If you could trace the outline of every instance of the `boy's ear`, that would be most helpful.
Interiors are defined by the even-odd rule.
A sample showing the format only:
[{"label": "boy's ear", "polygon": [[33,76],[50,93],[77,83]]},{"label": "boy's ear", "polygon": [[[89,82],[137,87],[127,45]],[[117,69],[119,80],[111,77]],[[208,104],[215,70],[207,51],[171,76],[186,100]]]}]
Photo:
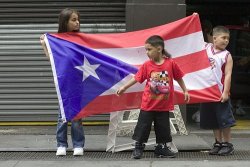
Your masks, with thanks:
[{"label": "boy's ear", "polygon": [[213,40],[216,40],[216,36],[213,36]]},{"label": "boy's ear", "polygon": [[161,46],[157,46],[157,48],[158,52],[162,52],[163,48]]}]

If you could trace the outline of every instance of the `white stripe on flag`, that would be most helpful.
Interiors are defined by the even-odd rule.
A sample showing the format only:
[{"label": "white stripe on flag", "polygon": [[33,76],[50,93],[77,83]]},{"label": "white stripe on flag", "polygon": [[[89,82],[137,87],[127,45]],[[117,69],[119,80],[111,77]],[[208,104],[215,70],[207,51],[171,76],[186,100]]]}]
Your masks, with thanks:
[{"label": "white stripe on flag", "polygon": [[[183,77],[183,79],[188,90],[199,90],[214,86],[215,85],[217,84],[215,80],[214,79],[213,74],[211,72],[211,67],[207,67],[209,68],[204,69],[194,72],[187,74]],[[181,89],[176,81],[174,81],[175,90],[181,90]]]},{"label": "white stripe on flag", "polygon": [[56,90],[59,103],[60,110],[62,119],[64,121],[66,121],[66,118],[64,110],[63,102],[60,89],[59,87],[57,75],[56,69],[54,61],[54,57],[51,49],[50,44],[49,42],[46,34],[44,34],[44,40],[46,44],[47,49],[49,54],[49,57],[52,69],[53,75],[53,77],[55,85]]},{"label": "white stripe on flag", "polygon": [[[100,95],[101,96],[115,94],[118,89],[130,80],[133,76],[132,74],[124,78],[119,82],[109,89]],[[143,90],[145,86],[145,84],[136,83],[136,84],[131,87],[127,89],[125,93],[138,92],[143,91]]]},{"label": "white stripe on flag", "polygon": [[200,32],[198,32],[190,34],[180,37],[172,39],[165,41],[166,50],[171,54],[173,58],[179,57],[187,55],[204,50],[205,48],[206,47],[203,44],[204,42],[201,30]]},{"label": "white stripe on flag", "polygon": [[[215,85],[217,84],[213,77],[212,73],[211,72],[211,67],[194,72],[187,74],[183,77],[185,83],[188,90],[199,90],[214,86]],[[105,95],[109,95],[114,94],[116,90],[122,86],[131,79],[132,75],[126,77],[125,78],[116,84],[110,89],[103,93],[101,96]],[[126,92],[127,93],[138,92],[143,91],[145,84],[141,84],[137,83],[137,84],[129,88]],[[176,81],[174,81],[175,89],[176,90],[180,90],[181,92],[181,89]]]},{"label": "white stripe on flag", "polygon": [[[202,31],[194,33],[191,34],[176,38],[170,39],[165,41],[166,46],[166,50],[171,54],[173,58],[178,57],[184,56],[190,54],[204,50],[205,48],[203,44],[204,42],[202,35]],[[148,60],[144,46],[139,46],[141,47],[123,48],[118,48],[98,49],[94,49],[97,51],[110,56],[111,57],[115,58],[132,65],[138,65],[142,64],[146,61]]]}]

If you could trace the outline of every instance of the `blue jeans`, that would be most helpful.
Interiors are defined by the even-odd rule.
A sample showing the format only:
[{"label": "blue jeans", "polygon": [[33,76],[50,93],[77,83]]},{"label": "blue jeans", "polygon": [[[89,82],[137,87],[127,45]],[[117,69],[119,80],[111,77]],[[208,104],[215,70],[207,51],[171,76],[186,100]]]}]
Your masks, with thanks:
[{"label": "blue jeans", "polygon": [[[82,123],[82,119],[78,120],[71,121],[71,136],[73,147],[74,148],[82,148],[84,147],[85,139]],[[57,127],[56,137],[57,141],[57,147],[66,147],[67,149],[68,145],[67,138],[67,134],[68,122],[63,122],[61,118],[61,114],[59,114],[58,122]]]}]

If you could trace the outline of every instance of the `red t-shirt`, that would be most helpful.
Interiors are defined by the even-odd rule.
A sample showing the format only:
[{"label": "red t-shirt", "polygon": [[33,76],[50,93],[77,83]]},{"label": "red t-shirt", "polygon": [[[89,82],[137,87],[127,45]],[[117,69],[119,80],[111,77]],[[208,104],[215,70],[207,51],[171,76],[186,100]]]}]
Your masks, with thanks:
[{"label": "red t-shirt", "polygon": [[176,80],[181,79],[184,75],[184,74],[180,69],[176,63],[170,58],[166,58],[163,64],[159,65],[155,64],[154,62],[150,60],[146,62],[142,65],[137,73],[136,72],[135,78],[139,83],[143,83],[146,79],[146,85],[143,93],[141,105],[141,109],[147,111],[169,111],[174,109],[173,99],[174,91],[173,83],[173,79]]}]

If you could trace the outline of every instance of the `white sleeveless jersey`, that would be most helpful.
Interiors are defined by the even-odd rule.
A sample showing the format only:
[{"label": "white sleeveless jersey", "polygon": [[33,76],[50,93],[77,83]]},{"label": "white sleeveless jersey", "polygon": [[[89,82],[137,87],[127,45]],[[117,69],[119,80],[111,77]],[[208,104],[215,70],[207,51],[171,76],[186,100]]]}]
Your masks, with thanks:
[{"label": "white sleeveless jersey", "polygon": [[225,73],[225,67],[227,60],[228,56],[230,53],[229,51],[225,50],[216,52],[214,48],[213,44],[209,43],[206,44],[206,49],[207,53],[211,66],[212,71],[216,79],[216,81],[218,84],[220,91],[223,92],[224,83]]}]

